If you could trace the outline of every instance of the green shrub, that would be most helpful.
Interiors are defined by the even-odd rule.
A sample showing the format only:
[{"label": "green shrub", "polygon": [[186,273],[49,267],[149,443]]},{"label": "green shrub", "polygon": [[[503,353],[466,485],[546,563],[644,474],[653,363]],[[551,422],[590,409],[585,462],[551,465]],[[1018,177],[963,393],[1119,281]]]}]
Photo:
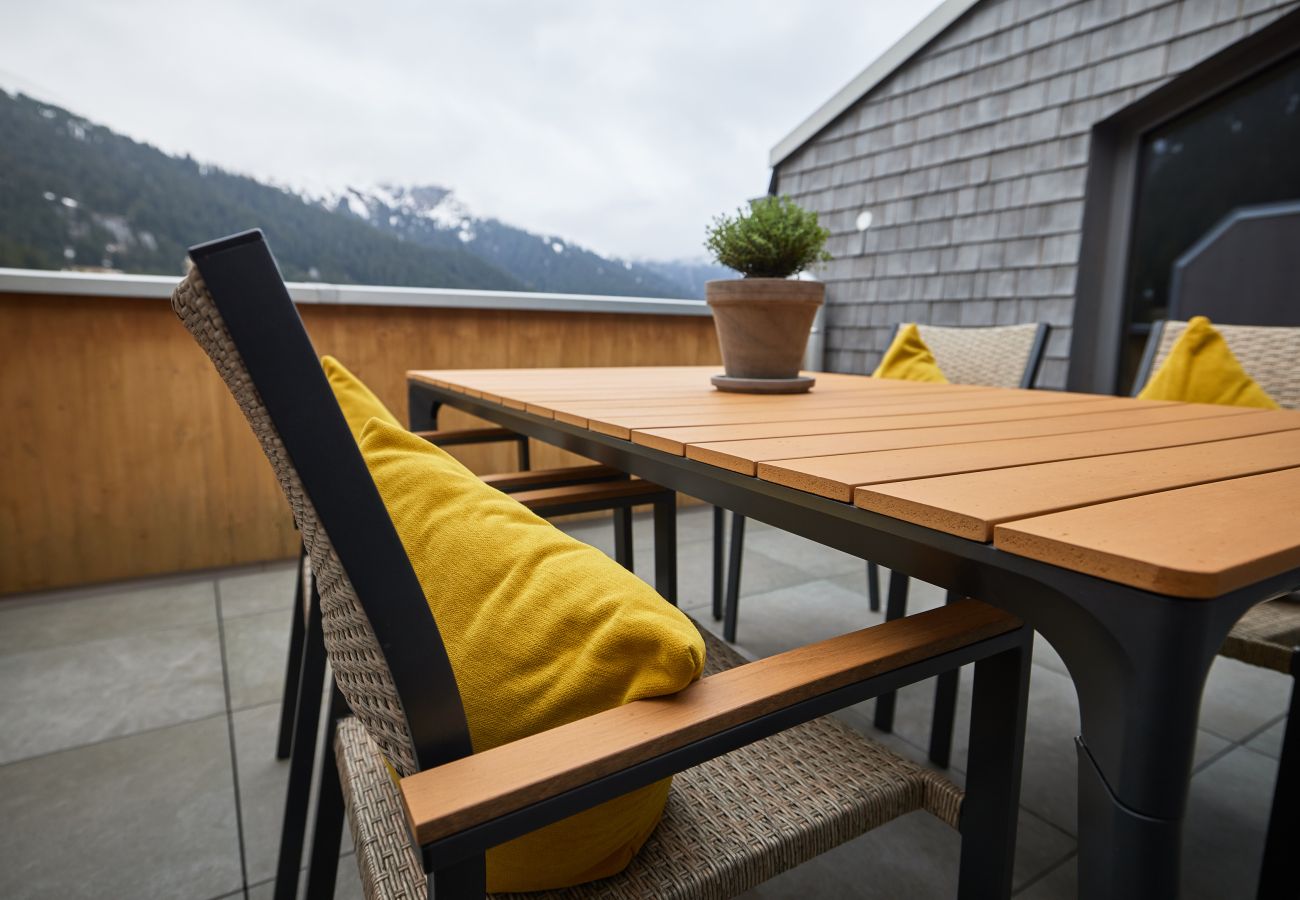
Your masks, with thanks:
[{"label": "green shrub", "polygon": [[817,213],[804,210],[788,197],[769,196],[751,202],[749,209],[740,208],[734,217],[723,215],[717,216],[708,230],[705,245],[719,264],[732,268],[746,277],[785,278],[798,273],[817,262],[829,261],[832,257],[823,248],[831,232],[819,225]]}]

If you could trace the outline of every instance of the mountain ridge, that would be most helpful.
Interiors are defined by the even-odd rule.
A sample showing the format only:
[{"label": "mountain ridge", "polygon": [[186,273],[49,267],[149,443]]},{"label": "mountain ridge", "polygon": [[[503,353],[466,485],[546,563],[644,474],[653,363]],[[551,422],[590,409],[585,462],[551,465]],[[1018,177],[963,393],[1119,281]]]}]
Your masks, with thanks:
[{"label": "mountain ridge", "polygon": [[679,298],[703,296],[698,268],[728,272],[693,261],[639,261],[606,258],[561,236],[536,233],[470,212],[450,189],[436,185],[353,187],[315,197],[139,143],[56,105],[0,90],[0,183],[0,267],[106,269],[133,273],[180,274],[187,247],[215,236],[260,226],[267,234],[286,279],[300,281]]}]

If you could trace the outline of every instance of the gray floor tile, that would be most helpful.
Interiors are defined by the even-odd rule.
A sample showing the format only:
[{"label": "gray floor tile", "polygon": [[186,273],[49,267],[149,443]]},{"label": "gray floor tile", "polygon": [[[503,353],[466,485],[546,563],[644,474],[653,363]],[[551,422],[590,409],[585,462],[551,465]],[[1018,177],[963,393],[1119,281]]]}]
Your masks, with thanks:
[{"label": "gray floor tile", "polygon": [[227,672],[230,690],[231,705],[234,710],[281,701],[288,643],[290,622],[287,610],[276,610],[268,613],[235,617],[224,621]]},{"label": "gray floor tile", "polygon": [[[240,810],[246,870],[250,885],[274,877],[278,857],[289,763],[275,758],[275,743],[278,735],[280,708],[278,702],[237,711],[232,715],[239,787]],[[313,789],[307,816],[307,833],[303,848],[310,848],[316,797]],[[353,853],[351,836],[345,823],[340,842],[340,855]],[[318,754],[324,727],[322,720],[317,740]]]},{"label": "gray floor tile", "polygon": [[0,767],[0,837],[0,896],[15,898],[136,897],[140,898],[213,897],[241,888],[242,883],[227,725],[224,715],[188,723]]},{"label": "gray floor tile", "polygon": [[1207,680],[1203,698],[1200,727],[1233,741],[1243,740],[1288,710],[1293,680],[1290,676],[1223,657],[1217,657]]},{"label": "gray floor tile", "polygon": [[[755,658],[767,656],[809,643],[877,624],[881,617],[870,612],[862,595],[842,587],[838,581],[823,579],[803,581],[786,587],[750,595],[741,595],[738,611],[737,644],[749,655]],[[707,625],[721,635],[721,623],[713,623],[711,619]]]},{"label": "gray floor tile", "polygon": [[1280,759],[1287,722],[1287,718],[1281,718],[1255,737],[1246,744],[1251,749],[1276,759]]},{"label": "gray floor tile", "polygon": [[763,553],[774,559],[804,570],[812,578],[828,578],[841,575],[856,574],[860,577],[859,590],[865,598],[866,587],[865,574],[866,563],[861,559],[795,535],[773,529],[757,530],[750,535],[747,524],[745,543],[746,555],[755,550]]},{"label": "gray floor tile", "polygon": [[226,618],[276,611],[280,611],[288,618],[296,583],[296,560],[268,564],[219,578],[217,582],[221,597],[221,615]]},{"label": "gray floor tile", "polygon": [[[349,856],[340,859],[337,872],[334,896],[335,900],[364,900],[364,895],[357,866],[353,857]],[[274,896],[274,880],[252,885],[247,892],[247,900],[271,900]],[[305,869],[301,876],[300,885],[305,884],[306,874]]]},{"label": "gray floor tile", "polygon": [[215,597],[212,578],[168,579],[155,583],[147,581],[115,587],[44,594],[0,603],[0,655],[26,652],[136,634],[145,630],[212,623],[215,615]]},{"label": "gray floor tile", "polygon": [[1183,893],[1190,900],[1254,896],[1277,771],[1277,761],[1247,748],[1236,748],[1194,776],[1184,834],[1183,857]]},{"label": "gray floor tile", "polygon": [[215,611],[209,613],[210,623],[142,631],[134,635],[0,656],[0,722],[0,763],[20,759],[204,717],[224,711],[225,703]]},{"label": "gray floor tile", "polygon": [[275,759],[275,743],[278,730],[280,709],[276,703],[238,711],[233,716],[241,818],[247,876],[250,884],[273,878],[275,874],[289,763]]},{"label": "gray floor tile", "polygon": [[[688,612],[712,606],[712,543],[708,540],[701,540],[678,545],[678,582],[679,606]],[[800,569],[775,560],[757,550],[746,553],[741,584],[741,600],[751,595],[801,583],[808,579],[808,575]],[[642,553],[635,558],[637,573],[648,582],[653,583],[653,559],[651,555]]]},{"label": "gray floor tile", "polygon": [[1075,900],[1077,896],[1077,858],[1070,858],[1053,869],[1044,877],[1033,883],[1026,889],[1015,895],[1018,900]]}]

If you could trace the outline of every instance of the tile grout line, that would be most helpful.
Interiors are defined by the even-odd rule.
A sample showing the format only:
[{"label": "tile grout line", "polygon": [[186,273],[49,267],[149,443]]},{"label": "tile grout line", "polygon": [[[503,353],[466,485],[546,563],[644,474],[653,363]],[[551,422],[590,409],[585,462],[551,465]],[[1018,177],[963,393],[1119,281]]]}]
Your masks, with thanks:
[{"label": "tile grout line", "polygon": [[218,633],[229,748],[232,772],[232,783],[235,807],[240,864],[242,896],[247,900],[248,896],[248,873],[241,797],[229,674],[228,669],[226,639],[221,603],[221,591],[219,579],[213,579],[212,583],[218,629]]},{"label": "tile grout line", "polygon": [[1076,848],[1055,864],[1051,866],[1043,872],[1028,881],[1018,890],[1014,891],[1013,896],[1018,896],[1023,895],[1035,885],[1042,881],[1077,857],[1078,852]]},{"label": "tile grout line", "polygon": [[223,710],[193,719],[184,719],[123,734],[110,736],[41,753],[0,762],[0,769],[69,752],[81,750],[112,742],[149,734],[172,728],[204,722],[227,715]]}]

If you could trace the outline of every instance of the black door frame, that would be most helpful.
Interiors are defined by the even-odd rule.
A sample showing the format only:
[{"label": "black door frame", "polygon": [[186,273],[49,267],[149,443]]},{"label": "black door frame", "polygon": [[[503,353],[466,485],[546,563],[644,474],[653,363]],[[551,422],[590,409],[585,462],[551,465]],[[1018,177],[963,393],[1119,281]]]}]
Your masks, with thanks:
[{"label": "black door frame", "polygon": [[1114,394],[1119,388],[1121,342],[1127,325],[1124,298],[1142,136],[1174,118],[1227,91],[1300,50],[1300,9],[1295,10],[1175,77],[1172,81],[1095,125],[1091,135],[1068,381],[1069,390]]}]

